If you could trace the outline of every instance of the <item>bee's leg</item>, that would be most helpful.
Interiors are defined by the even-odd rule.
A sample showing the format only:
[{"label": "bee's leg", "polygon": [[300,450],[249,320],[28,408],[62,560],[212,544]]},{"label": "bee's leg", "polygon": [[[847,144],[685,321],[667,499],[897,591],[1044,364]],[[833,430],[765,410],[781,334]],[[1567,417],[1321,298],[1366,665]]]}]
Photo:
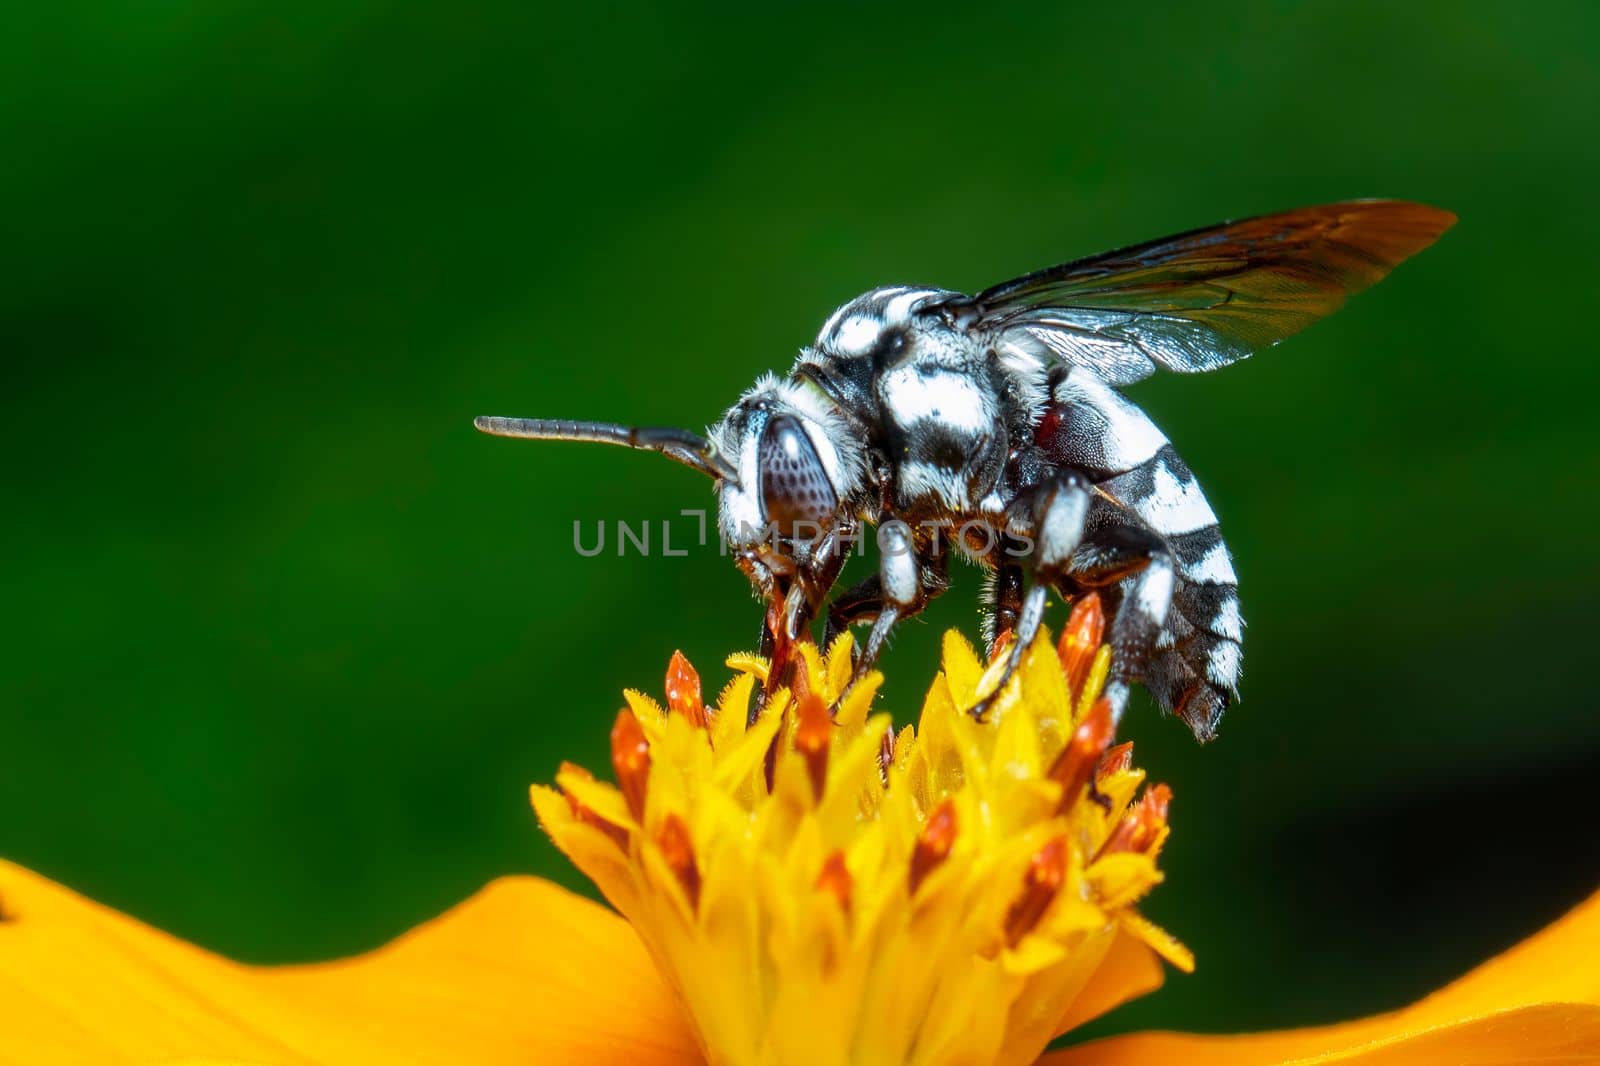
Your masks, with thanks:
[{"label": "bee's leg", "polygon": [[1014,552],[1020,547],[1015,538],[1003,537],[993,557],[995,571],[984,593],[991,607],[984,620],[984,637],[990,653],[1015,632],[1023,604],[1024,572]]},{"label": "bee's leg", "polygon": [[[823,646],[830,649],[836,638],[852,625],[875,621],[885,606],[882,574],[874,573],[837,595],[828,607]],[[902,621],[920,612],[928,603],[948,589],[948,556],[936,542],[917,548],[920,594],[914,602],[901,605],[898,620]],[[863,654],[858,647],[857,656]]]},{"label": "bee's leg", "polygon": [[775,575],[750,552],[739,556],[738,565],[749,578],[758,597],[766,607],[758,643],[758,653],[770,663],[777,650],[777,635],[773,626],[774,613],[784,600],[786,592]]},{"label": "bee's leg", "polygon": [[825,648],[831,648],[837,637],[853,624],[875,620],[882,607],[883,600],[880,574],[872,574],[837,595],[828,607],[823,643]]},{"label": "bee's leg", "polygon": [[1114,720],[1120,719],[1127,702],[1132,682],[1144,676],[1145,669],[1167,625],[1174,592],[1176,574],[1172,550],[1163,537],[1130,513],[1120,509],[1096,513],[1096,519],[1105,516],[1107,521],[1096,521],[1079,546],[1063,584],[1082,589],[1107,589],[1116,585],[1114,613],[1110,633],[1112,665],[1104,696],[1110,701]]},{"label": "bee's leg", "polygon": [[825,603],[827,592],[835,583],[848,558],[847,545],[856,534],[858,527],[837,525],[829,529],[804,566],[790,578],[783,579],[771,574],[766,568],[750,567],[751,576],[767,605],[760,638],[759,653],[769,664],[767,679],[751,703],[748,720],[752,725],[759,717],[772,693],[791,682],[794,663],[792,652],[794,643],[813,640],[812,625]]},{"label": "bee's leg", "polygon": [[747,713],[747,725],[753,725],[762,714],[772,693],[787,683],[791,665],[791,652],[793,641],[789,638],[788,612],[789,596],[785,594],[770,599],[764,612],[758,650],[759,656],[768,662],[767,680],[756,692]]},{"label": "bee's leg", "polygon": [[777,650],[777,639],[774,631],[775,607],[769,606],[763,617],[758,645],[758,655],[770,663]]},{"label": "bee's leg", "polygon": [[968,711],[976,718],[983,718],[997,695],[1004,689],[1019,666],[1024,653],[1038,633],[1051,586],[1065,573],[1082,537],[1093,495],[1092,486],[1078,474],[1069,471],[1058,474],[1019,499],[1014,506],[1021,510],[1017,523],[1019,532],[1032,539],[1033,549],[1021,562],[1030,569],[1032,579],[1023,597],[1005,667],[995,687]]},{"label": "bee's leg", "polygon": [[[834,588],[849,556],[849,547],[859,535],[858,527],[853,522],[846,525],[836,525],[829,530],[815,551],[808,565],[802,569],[799,578],[806,592],[806,598],[803,608],[803,624],[799,618],[794,620],[794,635],[798,636],[802,627],[808,633],[813,622],[827,606],[828,594]],[[824,647],[832,642],[831,619],[825,636]]]},{"label": "bee's leg", "polygon": [[840,701],[873,668],[895,624],[920,612],[928,602],[948,587],[948,558],[937,540],[914,536],[909,526],[896,520],[879,527],[880,573],[845,592],[829,614],[829,634],[855,621],[872,620],[872,628],[854,663],[851,678],[838,697]]}]

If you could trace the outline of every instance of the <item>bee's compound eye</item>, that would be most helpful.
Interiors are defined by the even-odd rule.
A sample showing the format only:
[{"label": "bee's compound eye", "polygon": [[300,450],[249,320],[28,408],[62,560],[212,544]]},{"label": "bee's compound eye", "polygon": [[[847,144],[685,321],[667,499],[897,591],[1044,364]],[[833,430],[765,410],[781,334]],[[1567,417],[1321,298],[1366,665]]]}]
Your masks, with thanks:
[{"label": "bee's compound eye", "polygon": [[[783,535],[815,535],[826,527],[837,507],[837,494],[815,449],[798,419],[788,415],[776,415],[769,420],[761,436],[758,454],[762,500],[766,519]],[[807,523],[811,528],[796,529],[796,523]]]}]

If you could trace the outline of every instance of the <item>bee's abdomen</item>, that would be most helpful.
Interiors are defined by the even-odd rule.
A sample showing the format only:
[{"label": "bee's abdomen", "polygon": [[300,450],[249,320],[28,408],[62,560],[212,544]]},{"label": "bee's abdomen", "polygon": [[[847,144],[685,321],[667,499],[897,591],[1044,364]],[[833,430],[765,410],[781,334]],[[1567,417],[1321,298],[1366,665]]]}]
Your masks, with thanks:
[{"label": "bee's abdomen", "polygon": [[[1243,624],[1236,583],[1198,582],[1185,573],[1175,585],[1173,599],[1162,636],[1144,671],[1144,684],[1163,707],[1180,715],[1201,740],[1211,738],[1223,714],[1236,697],[1241,674]],[[1193,563],[1183,561],[1185,552],[1178,550],[1181,572],[1189,570]],[[1214,526],[1206,532],[1218,536]]]},{"label": "bee's abdomen", "polygon": [[1164,708],[1179,713],[1202,740],[1212,736],[1223,713],[1235,698],[1241,672],[1243,624],[1234,568],[1215,516],[1191,471],[1170,445],[1163,445],[1143,464],[1101,482],[1099,487],[1166,540],[1172,551],[1178,578],[1163,632],[1143,672],[1143,683]]}]

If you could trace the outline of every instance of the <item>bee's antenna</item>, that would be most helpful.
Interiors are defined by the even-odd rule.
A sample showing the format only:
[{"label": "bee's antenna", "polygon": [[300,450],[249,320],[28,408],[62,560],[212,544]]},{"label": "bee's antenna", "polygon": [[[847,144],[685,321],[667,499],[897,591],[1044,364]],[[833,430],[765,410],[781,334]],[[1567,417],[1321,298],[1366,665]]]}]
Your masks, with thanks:
[{"label": "bee's antenna", "polygon": [[491,435],[525,439],[577,441],[607,443],[642,450],[655,451],[716,479],[738,484],[737,471],[714,447],[709,439],[690,431],[666,427],[631,427],[601,422],[480,416],[473,422],[477,429]]}]

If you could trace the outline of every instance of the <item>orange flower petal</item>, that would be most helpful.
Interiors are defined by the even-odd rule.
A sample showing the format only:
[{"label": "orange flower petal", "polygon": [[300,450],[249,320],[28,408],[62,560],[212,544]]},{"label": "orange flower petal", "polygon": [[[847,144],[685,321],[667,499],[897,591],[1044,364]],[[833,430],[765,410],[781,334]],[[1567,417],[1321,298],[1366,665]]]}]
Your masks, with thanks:
[{"label": "orange flower petal", "polygon": [[0,900],[7,918],[0,926],[0,1061],[16,1063],[241,1060],[256,1064],[351,1063],[583,1063],[698,1064],[701,1059],[673,998],[630,928],[610,911],[533,877],[500,879],[457,907],[373,953],[334,963],[280,968],[244,967],[196,948],[99,905],[20,867],[0,862]]},{"label": "orange flower petal", "polygon": [[1438,1022],[1512,1007],[1543,1003],[1564,1002],[1600,1005],[1600,891],[1558,921],[1403,1012],[1417,1020]]},{"label": "orange flower petal", "polygon": [[1155,990],[1163,984],[1165,973],[1161,961],[1150,947],[1127,930],[1119,928],[1103,960],[1057,1024],[1056,1031],[1058,1035],[1078,1027],[1124,1003]]},{"label": "orange flower petal", "polygon": [[1351,1043],[1324,1036],[1321,1052],[1311,1051],[1302,1035],[1312,1031],[1242,1037],[1185,1035],[1154,1033],[1112,1038],[1044,1056],[1036,1066],[1151,1066],[1181,1063],[1185,1066],[1317,1066],[1322,1063],[1343,1066],[1525,1066],[1536,1063],[1552,1066],[1579,1066],[1600,1061],[1600,1007],[1587,1004],[1543,1004],[1494,1013],[1458,1023],[1374,1040]]},{"label": "orange flower petal", "polygon": [[1239,1036],[1208,1036],[1154,1033],[1109,1038],[1045,1056],[1039,1066],[1139,1066],[1177,1062],[1192,1066],[1237,1066],[1330,1063],[1394,1066],[1429,1063],[1495,1064],[1600,1062],[1600,896],[1599,892],[1558,922],[1436,993],[1403,1010],[1339,1025]]}]

